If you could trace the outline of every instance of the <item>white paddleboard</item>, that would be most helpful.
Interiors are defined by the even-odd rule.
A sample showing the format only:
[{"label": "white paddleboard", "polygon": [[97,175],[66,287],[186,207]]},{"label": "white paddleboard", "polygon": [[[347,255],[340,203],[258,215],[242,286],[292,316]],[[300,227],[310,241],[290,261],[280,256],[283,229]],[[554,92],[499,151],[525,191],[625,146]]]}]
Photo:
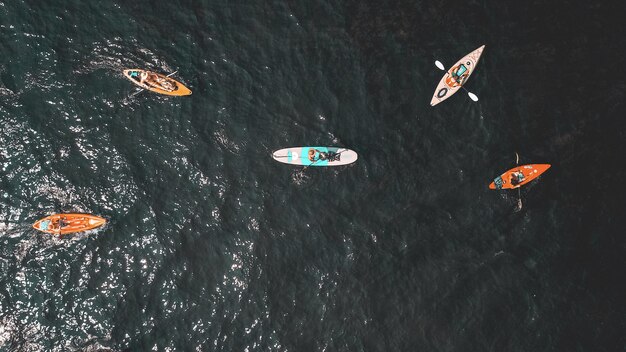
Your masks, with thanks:
[{"label": "white paddleboard", "polygon": [[274,160],[283,163],[295,165],[314,166],[336,166],[347,165],[355,162],[358,158],[357,153],[349,149],[336,147],[319,147],[307,146],[305,147],[293,147],[281,149],[273,152],[272,156]]},{"label": "white paddleboard", "polygon": [[464,83],[466,83],[470,76],[474,71],[484,49],[485,45],[483,45],[458,61],[448,70],[439,83],[431,100],[430,106],[434,106],[442,102],[457,92]]}]

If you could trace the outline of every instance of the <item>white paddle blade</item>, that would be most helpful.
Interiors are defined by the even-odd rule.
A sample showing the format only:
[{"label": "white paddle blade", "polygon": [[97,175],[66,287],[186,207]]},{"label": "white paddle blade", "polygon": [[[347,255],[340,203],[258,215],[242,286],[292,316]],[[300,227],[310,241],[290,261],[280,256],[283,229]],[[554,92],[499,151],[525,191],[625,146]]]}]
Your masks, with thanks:
[{"label": "white paddle blade", "polygon": [[144,89],[141,89],[140,87],[140,89],[130,95],[130,97],[133,97],[144,91]]},{"label": "white paddle blade", "polygon": [[468,96],[475,102],[477,102],[479,100],[477,96],[474,94],[470,92],[468,92]]},{"label": "white paddle blade", "polygon": [[444,66],[440,61],[436,60],[435,62],[436,68],[437,66],[440,70],[445,71],[445,67]]}]

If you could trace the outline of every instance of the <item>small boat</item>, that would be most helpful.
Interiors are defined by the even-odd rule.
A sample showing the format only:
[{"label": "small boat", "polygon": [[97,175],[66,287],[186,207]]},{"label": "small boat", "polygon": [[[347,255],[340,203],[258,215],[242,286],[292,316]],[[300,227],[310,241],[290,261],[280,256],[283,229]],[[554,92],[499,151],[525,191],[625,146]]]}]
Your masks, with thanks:
[{"label": "small boat", "polygon": [[485,44],[465,56],[454,64],[446,73],[440,81],[431,100],[430,106],[434,106],[442,102],[454,94],[466,83],[470,76],[474,71],[485,47]]},{"label": "small boat", "polygon": [[39,220],[33,224],[33,228],[46,233],[53,234],[66,234],[90,230],[101,226],[107,223],[105,219],[97,216],[86,214],[69,213],[67,214],[54,214]]},{"label": "small boat", "polygon": [[331,166],[339,166],[354,163],[358,158],[357,153],[349,149],[334,147],[317,147],[308,146],[304,147],[294,147],[281,149],[273,152],[272,156],[274,160],[283,163],[295,165],[314,166],[318,167]]},{"label": "small boat", "polygon": [[173,96],[183,96],[190,95],[193,93],[188,88],[181,83],[171,78],[161,74],[139,69],[128,69],[123,71],[125,77],[137,85],[144,89],[146,89],[156,93]]},{"label": "small boat", "polygon": [[530,182],[539,176],[552,166],[549,164],[531,164],[518,166],[505,172],[501,175],[495,178],[493,182],[489,186],[490,189],[513,189],[518,188]]}]

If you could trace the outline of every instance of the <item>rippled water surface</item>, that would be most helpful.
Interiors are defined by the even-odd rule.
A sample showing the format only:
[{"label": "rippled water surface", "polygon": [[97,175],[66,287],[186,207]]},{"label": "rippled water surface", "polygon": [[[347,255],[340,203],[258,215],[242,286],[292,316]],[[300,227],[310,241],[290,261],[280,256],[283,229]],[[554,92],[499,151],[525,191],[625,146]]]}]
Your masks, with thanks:
[{"label": "rippled water surface", "polygon": [[[0,3],[0,351],[620,351],[626,347],[625,293],[624,191],[613,186],[625,171],[623,52],[623,3],[568,4],[468,2],[382,1],[56,1],[13,0]],[[358,151],[358,163],[340,168],[295,168],[272,161],[271,150],[298,145],[338,145]],[[481,98],[474,104],[462,91],[434,108],[428,104],[442,73],[432,64],[438,59],[448,65],[485,43],[482,60],[466,86]],[[86,212],[107,218],[106,227],[61,239],[33,231],[33,221],[56,212]],[[524,208],[516,213],[517,194],[486,189],[493,177],[514,166],[516,151],[524,163],[552,163],[552,169],[521,192]],[[147,92],[132,96],[136,88],[120,74],[123,68],[142,68],[170,74],[194,90],[190,97],[171,98]]]}]

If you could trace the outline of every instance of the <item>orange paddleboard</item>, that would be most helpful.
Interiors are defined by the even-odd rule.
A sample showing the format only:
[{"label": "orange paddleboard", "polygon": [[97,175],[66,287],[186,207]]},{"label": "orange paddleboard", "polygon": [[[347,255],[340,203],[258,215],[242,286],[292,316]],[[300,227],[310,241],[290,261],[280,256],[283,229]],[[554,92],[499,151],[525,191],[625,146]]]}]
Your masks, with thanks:
[{"label": "orange paddleboard", "polygon": [[43,232],[51,234],[66,234],[90,230],[101,226],[105,224],[106,220],[100,217],[87,214],[82,214],[70,213],[68,214],[54,214],[37,221],[33,226],[36,229]]},{"label": "orange paddleboard", "polygon": [[[523,165],[512,168],[496,178],[489,186],[490,189],[512,189],[520,187],[528,183],[536,178],[546,171],[552,165],[548,164],[530,164],[528,165]],[[515,178],[519,182],[513,185],[512,181],[515,181]]]},{"label": "orange paddleboard", "polygon": [[181,96],[190,95],[193,93],[188,88],[181,83],[171,78],[161,74],[139,69],[128,69],[123,71],[125,77],[142,88],[161,94],[173,96]]}]

